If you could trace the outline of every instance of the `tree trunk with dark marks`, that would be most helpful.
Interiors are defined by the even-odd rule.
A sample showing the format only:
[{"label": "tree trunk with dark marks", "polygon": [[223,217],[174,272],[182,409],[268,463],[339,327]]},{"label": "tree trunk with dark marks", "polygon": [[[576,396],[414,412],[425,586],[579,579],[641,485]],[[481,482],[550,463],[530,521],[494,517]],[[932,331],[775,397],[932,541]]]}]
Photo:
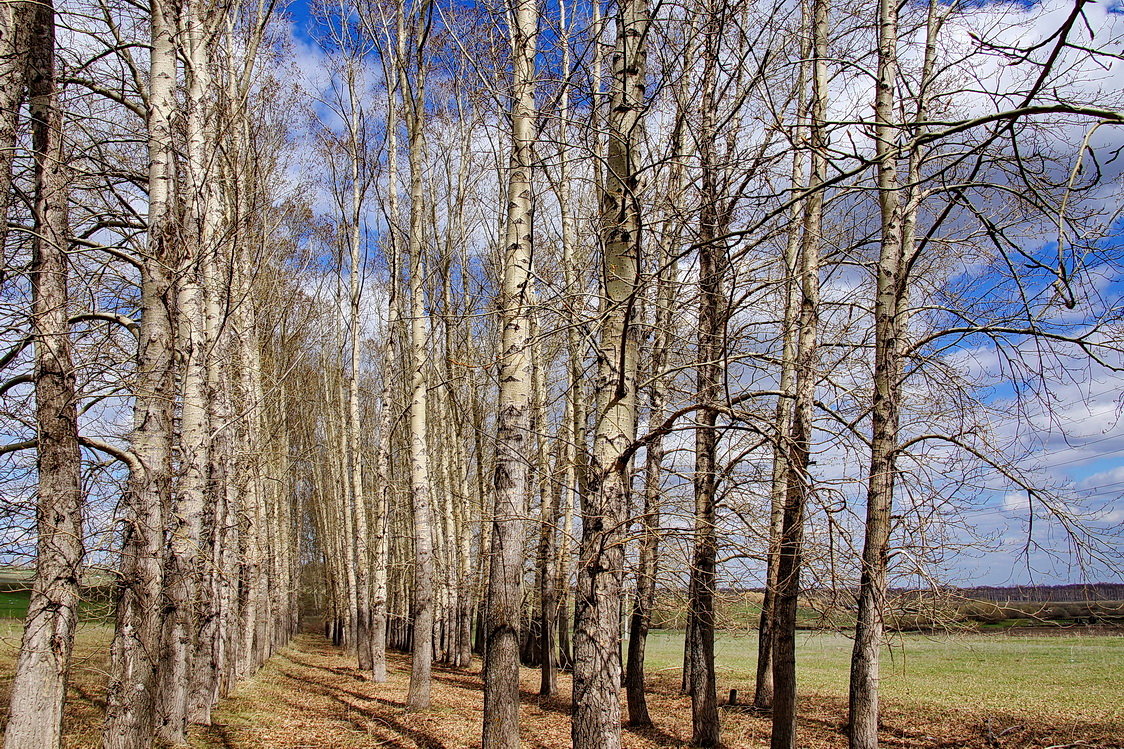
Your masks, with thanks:
[{"label": "tree trunk with dark marks", "polygon": [[502,331],[495,470],[493,475],[494,511],[491,527],[491,554],[485,625],[483,743],[484,749],[517,749],[519,745],[519,670],[526,501],[532,484],[528,466],[532,452],[531,407],[532,389],[531,337],[533,291],[531,286],[532,224],[531,176],[534,136],[534,61],[537,31],[537,7],[534,0],[514,0],[510,9],[513,62],[512,99],[512,148],[508,175],[503,276],[499,303]]},{"label": "tree trunk with dark marks", "polygon": [[11,708],[4,739],[4,749],[58,749],[61,745],[63,708],[78,612],[80,566],[83,555],[81,461],[78,439],[75,377],[69,332],[67,176],[55,63],[55,14],[51,0],[38,3],[27,31],[30,47],[28,84],[34,163],[34,186],[32,260],[29,270],[32,293],[32,317],[35,354],[35,396],[38,445],[37,540],[35,575],[10,697]]},{"label": "tree trunk with dark marks", "polygon": [[174,383],[173,309],[171,269],[176,265],[172,204],[173,175],[173,147],[176,77],[175,10],[162,0],[154,0],[151,6],[151,40],[148,100],[148,249],[141,267],[140,315],[132,447],[137,463],[132,467],[122,500],[126,515],[119,584],[103,740],[104,749],[148,749],[155,731],[155,676],[160,649],[163,582],[165,509],[170,505]]},{"label": "tree trunk with dark marks", "polygon": [[618,7],[617,36],[609,110],[608,141],[601,195],[602,300],[597,363],[596,429],[588,489],[582,496],[582,536],[579,557],[575,615],[572,741],[575,749],[620,749],[621,717],[619,694],[621,683],[620,627],[630,468],[624,452],[635,438],[637,419],[637,341],[634,316],[638,293],[641,240],[638,147],[645,96],[646,44],[649,21],[647,0],[622,0]]},{"label": "tree trunk with dark marks", "polygon": [[819,269],[824,197],[823,188],[826,178],[826,135],[827,77],[825,60],[827,52],[827,0],[811,0],[810,16],[803,25],[811,36],[810,76],[812,89],[807,117],[811,164],[808,185],[812,191],[805,204],[799,267],[799,300],[794,367],[794,398],[791,428],[785,461],[786,485],[778,556],[773,641],[773,705],[771,749],[796,749],[797,723],[795,641],[805,514],[812,483],[810,472],[815,390],[818,377]]}]

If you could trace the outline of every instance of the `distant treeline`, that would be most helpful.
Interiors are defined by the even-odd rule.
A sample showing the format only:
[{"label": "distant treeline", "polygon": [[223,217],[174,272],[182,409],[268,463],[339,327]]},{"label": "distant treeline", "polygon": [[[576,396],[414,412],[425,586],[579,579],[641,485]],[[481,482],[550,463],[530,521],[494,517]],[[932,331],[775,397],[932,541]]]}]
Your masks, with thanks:
[{"label": "distant treeline", "polygon": [[1050,586],[1021,586],[1005,587],[983,586],[957,589],[956,593],[965,598],[995,602],[1052,602],[1116,601],[1124,599],[1124,584],[1106,583],[1093,583]]},{"label": "distant treeline", "polygon": [[[952,587],[940,589],[892,588],[890,592],[891,597],[907,598],[919,596],[926,598],[941,596],[978,600],[1000,603],[1009,602],[1025,602],[1048,603],[1102,601],[1124,601],[1124,583],[1107,583],[1100,582],[1084,584],[1007,586],[981,586],[961,588]],[[817,588],[804,591],[804,597],[841,602],[857,595],[857,590],[835,590],[828,588]],[[727,595],[763,594],[763,588],[737,589],[730,587],[719,590]]]}]

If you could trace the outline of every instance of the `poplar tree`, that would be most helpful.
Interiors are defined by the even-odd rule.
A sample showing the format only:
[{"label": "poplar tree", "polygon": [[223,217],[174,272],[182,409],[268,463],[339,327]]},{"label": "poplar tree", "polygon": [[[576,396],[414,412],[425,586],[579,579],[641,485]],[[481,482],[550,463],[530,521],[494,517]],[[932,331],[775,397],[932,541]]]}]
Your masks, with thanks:
[{"label": "poplar tree", "polygon": [[533,234],[531,177],[535,122],[535,63],[537,28],[537,8],[534,0],[514,0],[509,9],[513,64],[511,98],[511,157],[508,171],[502,284],[499,293],[500,324],[502,331],[497,423],[496,463],[493,478],[494,502],[489,582],[485,624],[484,700],[483,747],[519,747],[519,653],[522,612],[521,580],[523,576],[526,504],[533,480],[529,468],[532,387],[531,348],[533,288],[531,271]]}]

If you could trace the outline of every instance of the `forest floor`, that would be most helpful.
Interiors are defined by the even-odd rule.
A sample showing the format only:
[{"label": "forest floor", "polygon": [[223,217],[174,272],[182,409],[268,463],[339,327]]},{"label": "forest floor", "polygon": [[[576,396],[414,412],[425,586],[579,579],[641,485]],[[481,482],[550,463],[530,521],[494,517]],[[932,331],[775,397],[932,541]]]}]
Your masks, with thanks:
[{"label": "forest floor", "polygon": [[[407,713],[404,706],[409,676],[409,656],[392,653],[389,657],[389,681],[380,685],[363,680],[352,659],[316,634],[301,634],[216,709],[212,727],[192,729],[192,745],[198,749],[336,749],[391,747],[450,749],[478,747],[483,716],[479,662],[469,671],[435,667],[431,710]],[[1040,749],[1124,748],[1124,704],[1116,701],[1120,671],[1103,684],[1106,704],[1075,702],[1057,690],[1042,686],[1043,699],[1029,702],[1011,694],[1001,710],[988,701],[968,701],[957,707],[931,699],[947,691],[940,685],[932,695],[889,698],[884,706],[883,743],[885,747]],[[97,748],[97,731],[104,705],[105,651],[110,630],[104,625],[88,624],[80,632],[67,712],[67,748]],[[648,729],[624,729],[623,744],[630,749],[685,746],[690,736],[690,701],[678,693],[678,669],[652,668],[649,703],[656,726]],[[521,714],[523,746],[535,749],[559,749],[569,746],[569,675],[561,674],[559,697],[538,697],[538,671],[523,669]],[[800,705],[800,747],[825,749],[845,746],[842,722],[846,707],[843,695],[831,691],[803,696]],[[748,749],[768,746],[769,718],[739,706],[721,708],[723,739],[729,749]],[[0,698],[4,703],[14,657],[14,629],[0,634]],[[752,675],[719,670],[722,702],[730,685],[747,698],[746,680]],[[660,651],[672,651],[675,638],[657,633],[655,665],[660,664]],[[743,652],[752,638],[732,638],[732,646]],[[1115,643],[1109,642],[1110,667],[1116,655]],[[814,670],[808,683],[816,686]]]}]

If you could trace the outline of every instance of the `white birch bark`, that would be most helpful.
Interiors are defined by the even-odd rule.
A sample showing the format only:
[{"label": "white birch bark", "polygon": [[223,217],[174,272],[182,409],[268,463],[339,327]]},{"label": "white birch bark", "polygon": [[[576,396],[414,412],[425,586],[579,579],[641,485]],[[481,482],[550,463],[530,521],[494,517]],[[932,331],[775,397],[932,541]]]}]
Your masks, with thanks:
[{"label": "white birch bark", "polygon": [[499,301],[501,331],[500,374],[497,421],[496,463],[493,475],[494,507],[485,639],[484,708],[490,719],[484,721],[483,745],[486,749],[519,747],[519,660],[526,502],[532,480],[527,467],[531,448],[530,405],[532,391],[530,349],[532,287],[531,273],[532,211],[531,177],[534,130],[535,55],[537,31],[537,6],[533,0],[514,0],[508,9],[513,59],[512,97],[512,149],[508,172],[503,275]]},{"label": "white birch bark", "polygon": [[363,481],[362,431],[359,402],[361,351],[361,328],[360,307],[362,295],[363,259],[361,255],[363,198],[365,176],[362,172],[363,157],[361,139],[356,64],[352,61],[348,64],[347,77],[349,117],[348,122],[348,153],[351,183],[348,223],[349,277],[349,300],[348,341],[349,353],[347,431],[348,485],[355,532],[354,536],[356,615],[356,649],[359,668],[364,671],[373,671],[370,575],[370,540],[368,524],[368,510]]},{"label": "white birch bark", "polygon": [[380,683],[386,681],[387,609],[389,543],[388,538],[392,494],[390,456],[394,412],[391,373],[395,365],[395,343],[400,331],[399,265],[398,260],[401,241],[397,227],[400,216],[398,196],[398,143],[397,76],[391,65],[384,62],[384,75],[388,89],[387,122],[387,166],[389,231],[387,313],[381,360],[382,387],[380,401],[380,420],[375,463],[376,467],[377,495],[373,544],[371,606],[372,652],[372,680]]},{"label": "white birch bark", "polygon": [[[409,448],[413,514],[414,552],[415,559],[412,610],[412,652],[411,675],[407,699],[407,709],[425,709],[430,703],[434,621],[434,583],[432,495],[427,417],[428,317],[426,310],[423,281],[426,264],[423,259],[425,209],[423,187],[425,136],[425,79],[424,62],[414,73],[412,84],[405,68],[404,37],[399,35],[399,82],[407,113],[408,155],[410,178],[410,211],[408,240],[410,333],[409,352],[410,381]],[[414,22],[424,23],[424,10]],[[419,30],[413,29],[415,39],[420,37]]]},{"label": "white birch bark", "polygon": [[155,672],[161,644],[161,621],[151,613],[159,609],[163,589],[164,513],[170,502],[174,346],[170,270],[176,265],[172,207],[173,192],[173,116],[175,111],[176,65],[173,11],[164,0],[154,0],[151,5],[150,37],[150,74],[148,88],[148,248],[141,267],[141,291],[132,447],[137,463],[129,475],[124,497],[125,523],[114,639],[111,648],[111,661],[103,739],[104,749],[144,749],[150,745],[155,731]]},{"label": "white birch bark", "polygon": [[613,56],[607,146],[601,194],[601,236],[603,291],[597,360],[598,367],[596,429],[588,492],[583,495],[581,546],[576,597],[573,688],[574,710],[572,738],[575,749],[618,749],[620,745],[620,630],[629,468],[624,452],[635,438],[637,417],[636,371],[637,345],[633,319],[639,281],[639,259],[641,226],[637,148],[645,97],[646,43],[649,21],[646,0],[623,0],[617,11],[617,46]]},{"label": "white birch bark", "polygon": [[207,125],[211,78],[210,46],[214,23],[205,5],[197,0],[189,5],[184,21],[187,70],[186,150],[183,241],[183,255],[175,278],[177,342],[182,369],[182,383],[179,440],[181,466],[168,522],[170,537],[165,582],[167,606],[165,613],[164,650],[158,674],[158,736],[170,745],[185,745],[200,624],[201,550],[209,464],[210,416],[205,355],[209,348],[202,281],[203,257],[210,249],[214,229],[209,168],[210,146]]}]

